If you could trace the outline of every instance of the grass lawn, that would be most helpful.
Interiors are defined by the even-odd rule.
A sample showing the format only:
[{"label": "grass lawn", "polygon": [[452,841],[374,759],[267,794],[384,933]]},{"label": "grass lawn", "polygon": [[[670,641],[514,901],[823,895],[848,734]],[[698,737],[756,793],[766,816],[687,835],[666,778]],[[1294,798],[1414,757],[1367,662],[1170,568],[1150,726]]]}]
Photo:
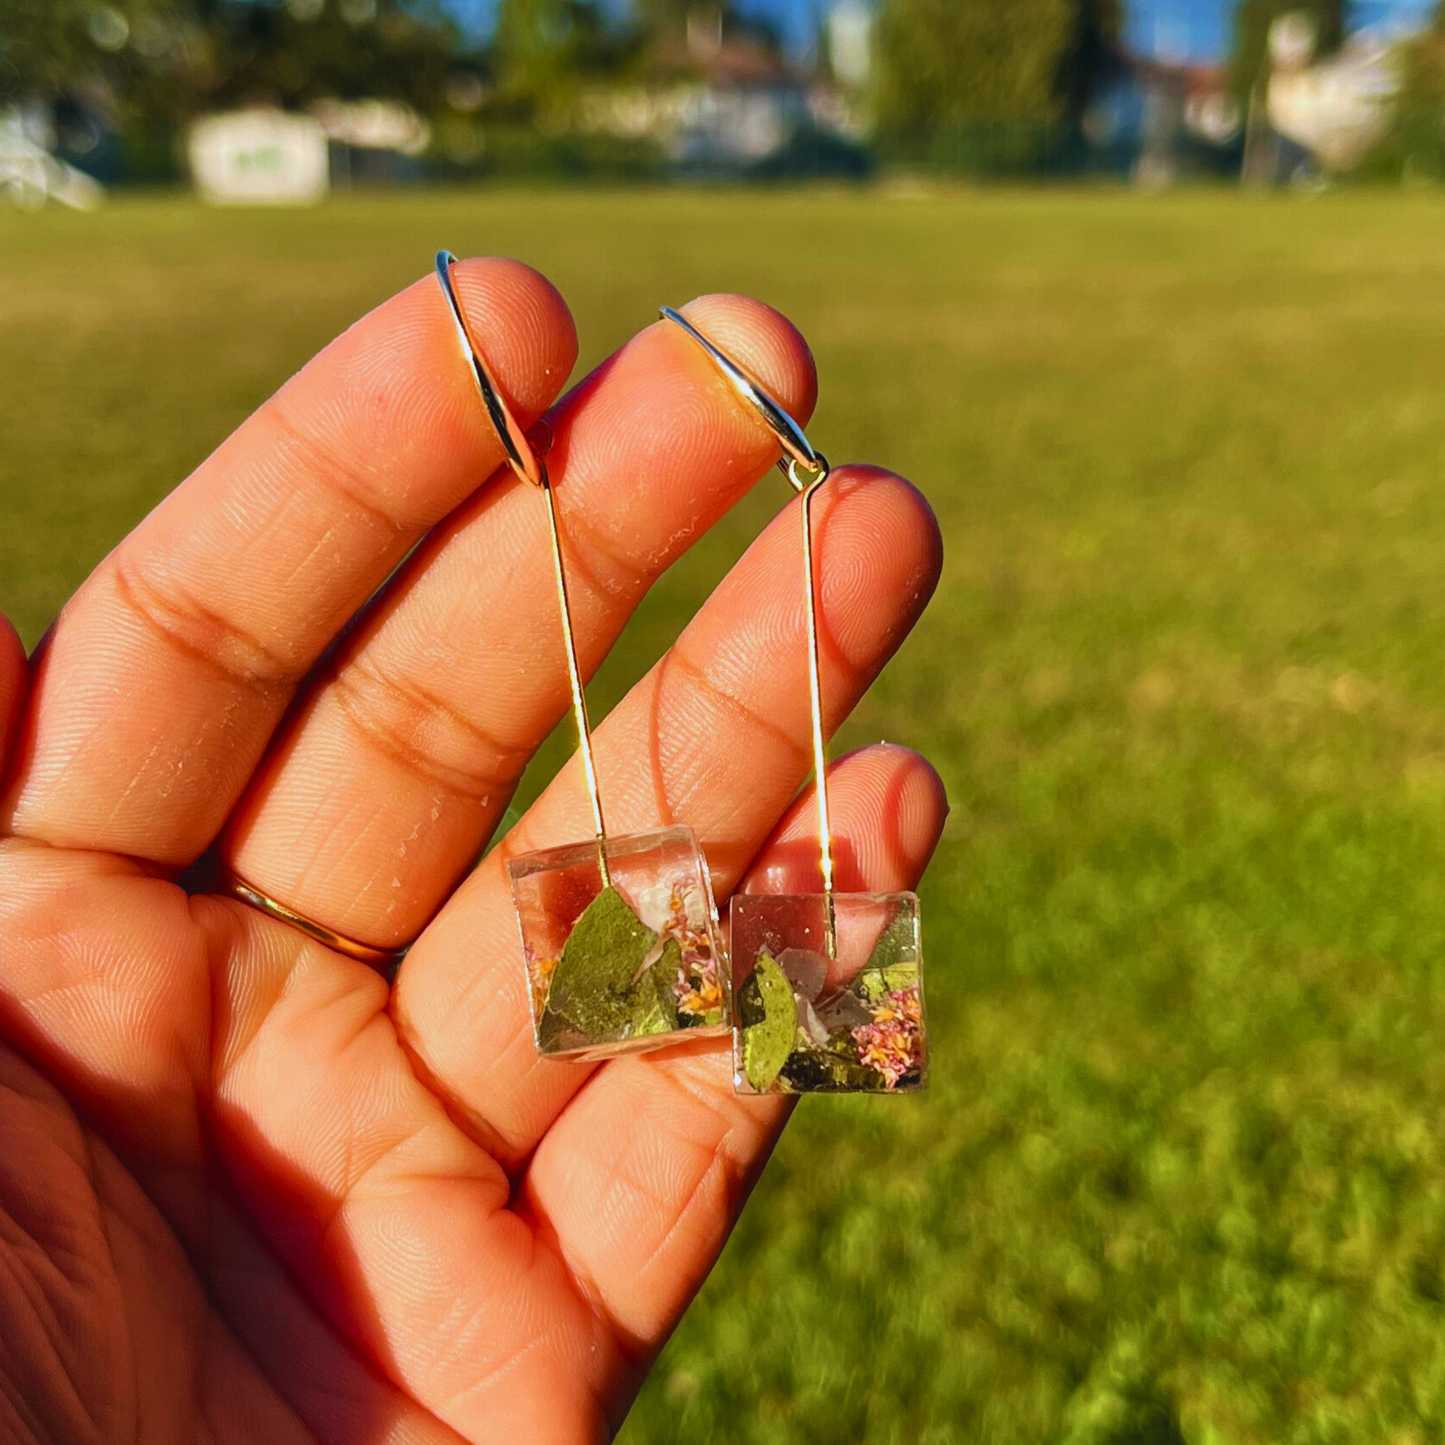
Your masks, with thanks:
[{"label": "grass lawn", "polygon": [[[180,201],[119,202],[95,217],[0,215],[0,600],[31,641],[99,556],[294,368],[355,316],[425,270],[434,247],[514,253],[546,269],[574,305],[589,366],[668,302],[708,290],[745,289],[786,309],[814,343],[824,390],[813,434],[834,459],[875,459],[913,476],[934,500],[949,546],[936,606],[842,739],[909,741],[940,765],[955,809],[924,894],[936,1074],[918,1100],[807,1100],[715,1275],[664,1356],[623,1435],[627,1444],[872,1445],[1435,1441],[1445,1434],[1445,455],[1445,197],[1344,195],[1316,200],[1059,192],[892,196],[481,193],[340,203],[310,214],[208,213]],[[598,713],[642,672],[784,494],[776,478],[658,587],[597,684]]]}]

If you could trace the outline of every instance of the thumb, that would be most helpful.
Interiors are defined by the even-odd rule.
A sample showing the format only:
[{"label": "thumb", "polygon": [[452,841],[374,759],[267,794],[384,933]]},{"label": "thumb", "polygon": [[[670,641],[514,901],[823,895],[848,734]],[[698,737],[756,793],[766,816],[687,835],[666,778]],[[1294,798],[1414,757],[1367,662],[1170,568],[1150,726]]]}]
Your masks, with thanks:
[{"label": "thumb", "polygon": [[24,647],[13,626],[4,615],[0,613],[0,782],[6,775],[12,752],[18,740],[19,725],[28,691],[28,669]]}]

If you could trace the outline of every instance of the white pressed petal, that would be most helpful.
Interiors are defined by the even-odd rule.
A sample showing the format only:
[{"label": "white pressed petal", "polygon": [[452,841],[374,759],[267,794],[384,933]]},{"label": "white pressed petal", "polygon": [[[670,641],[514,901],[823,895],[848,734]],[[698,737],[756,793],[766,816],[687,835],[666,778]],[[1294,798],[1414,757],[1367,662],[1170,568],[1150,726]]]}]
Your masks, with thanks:
[{"label": "white pressed petal", "polygon": [[667,928],[672,918],[672,901],[674,889],[671,883],[666,881],[657,881],[635,891],[633,902],[635,911],[644,924],[654,932],[660,932]]},{"label": "white pressed petal", "polygon": [[812,1043],[820,1047],[826,1045],[829,1039],[829,1033],[809,1000],[796,996],[798,1026],[806,1033]]},{"label": "white pressed petal", "polygon": [[682,891],[682,896],[686,918],[690,929],[699,933],[705,930],[707,919],[707,910],[701,889],[691,884],[686,884]]}]

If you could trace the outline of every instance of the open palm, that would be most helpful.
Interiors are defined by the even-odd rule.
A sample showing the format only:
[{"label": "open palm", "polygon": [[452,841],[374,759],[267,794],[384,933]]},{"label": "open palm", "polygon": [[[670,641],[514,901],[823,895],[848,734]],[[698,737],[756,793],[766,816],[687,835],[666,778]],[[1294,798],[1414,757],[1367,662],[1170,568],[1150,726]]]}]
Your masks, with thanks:
[{"label": "open palm", "polygon": [[[541,498],[509,475],[432,279],[390,300],[320,355],[121,543],[73,599],[30,664],[0,621],[0,1441],[33,1442],[576,1442],[608,1438],[718,1251],[785,1118],[781,1103],[734,1096],[727,1047],[712,1041],[589,1067],[537,1060],[503,858],[590,835],[590,814],[575,759],[487,861],[471,871],[530,755],[567,709],[567,687]],[[571,317],[549,283],[518,263],[477,260],[457,267],[456,285],[474,333],[525,423],[546,412],[584,671],[595,669],[649,584],[768,469],[775,443],[676,327],[648,328],[558,403],[576,354]],[[701,836],[719,892],[816,888],[805,778],[809,721],[796,517],[767,529],[665,656],[596,732],[602,787],[615,833],[688,822]],[[937,577],[940,541],[926,503],[902,480],[875,469],[842,468],[817,506],[825,696],[837,724],[916,621]],[[913,886],[935,844],[945,808],[936,775],[913,753],[880,745],[841,760],[831,774],[842,888]],[[686,313],[802,416],[815,394],[807,346],[780,316],[755,302],[711,296]],[[263,891],[347,936],[388,948],[418,937],[395,983],[240,903],[204,893],[205,860],[218,857]]]}]

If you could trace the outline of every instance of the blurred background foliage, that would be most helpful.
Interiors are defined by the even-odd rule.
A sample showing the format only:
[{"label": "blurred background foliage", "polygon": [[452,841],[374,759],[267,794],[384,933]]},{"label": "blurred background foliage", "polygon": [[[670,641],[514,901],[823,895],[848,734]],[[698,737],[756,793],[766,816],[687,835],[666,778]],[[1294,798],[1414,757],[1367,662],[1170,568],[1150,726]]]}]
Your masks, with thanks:
[{"label": "blurred background foliage", "polygon": [[877,32],[877,75],[874,102],[879,147],[891,160],[945,162],[962,171],[1022,173],[1039,166],[1078,163],[1080,147],[1072,145],[1087,107],[1116,68],[1123,10],[1118,0],[1018,0],[1003,6],[988,0],[894,0],[880,11]]},{"label": "blurred background foliage", "polygon": [[239,3],[235,0],[122,0],[100,6],[88,0],[8,0],[0,18],[0,52],[4,55],[3,89],[14,98],[103,81],[132,115],[147,125],[173,124],[213,109],[258,101],[296,106],[320,98],[377,94],[411,102],[428,109],[435,105],[460,45],[459,31],[438,0],[345,0],[328,6],[321,0],[296,0],[290,4]]},{"label": "blurred background foliage", "polygon": [[[1230,41],[1212,60],[1142,39],[1123,0],[818,0],[811,40],[790,47],[754,0],[496,0],[490,27],[462,24],[457,0],[8,0],[0,9],[0,105],[54,106],[65,141],[67,116],[88,112],[119,139],[113,150],[67,156],[112,181],[178,180],[189,123],[209,113],[259,105],[300,111],[332,99],[403,102],[428,122],[435,143],[413,164],[389,172],[391,180],[519,175],[662,179],[699,170],[674,134],[691,86],[693,107],[758,105],[768,95],[786,134],[756,166],[734,165],[729,174],[868,176],[878,167],[995,176],[1132,174],[1146,182],[1240,173],[1246,110],[1252,126],[1265,112],[1272,26],[1290,15],[1308,23],[1310,63],[1335,62],[1383,14],[1408,15],[1413,37],[1377,24],[1392,53],[1378,63],[1397,79],[1393,121],[1359,176],[1432,178],[1445,172],[1445,99],[1438,6],[1432,22],[1425,0],[1228,0]],[[1319,180],[1356,171],[1325,158],[1301,169],[1302,152],[1288,147],[1253,178]],[[854,61],[839,67],[840,34],[861,25]],[[1331,107],[1325,91],[1350,77],[1322,74],[1316,106]],[[1376,102],[1369,82],[1357,103],[1367,111]],[[1164,0],[1147,0],[1158,17],[1170,13]]]},{"label": "blurred background foliage", "polygon": [[[822,398],[811,431],[835,458],[884,462],[917,480],[948,539],[944,581],[924,622],[844,732],[840,748],[886,737],[924,749],[944,774],[954,811],[922,893],[936,1072],[921,1098],[805,1100],[724,1258],[645,1388],[622,1440],[772,1445],[1330,1445],[1347,1440],[1422,1445],[1445,1436],[1445,890],[1445,497],[1436,478],[1445,438],[1437,378],[1445,371],[1445,198],[1358,190],[1292,204],[1272,195],[917,189],[848,192],[475,190],[350,199],[300,214],[207,211],[182,198],[120,199],[96,215],[0,215],[0,600],[32,643],[86,571],[283,378],[369,306],[423,274],[434,246],[525,256],[552,276],[577,311],[587,369],[668,303],[726,287],[766,297],[801,325],[818,358]],[[615,704],[785,497],[774,474],[655,588],[595,685],[596,715]],[[525,803],[573,746],[564,727],[526,778]]]},{"label": "blurred background foliage", "polygon": [[1436,11],[1430,23],[1403,46],[1399,103],[1394,122],[1383,143],[1367,163],[1366,175],[1377,179],[1445,182],[1445,128],[1441,119],[1445,112],[1445,5]]},{"label": "blurred background foliage", "polygon": [[997,121],[1048,122],[1067,115],[1078,120],[1121,33],[1122,10],[1118,0],[1016,0],[1005,6],[986,0],[896,0],[881,11],[878,34],[879,66],[878,117],[884,128],[915,132],[940,126]]}]

